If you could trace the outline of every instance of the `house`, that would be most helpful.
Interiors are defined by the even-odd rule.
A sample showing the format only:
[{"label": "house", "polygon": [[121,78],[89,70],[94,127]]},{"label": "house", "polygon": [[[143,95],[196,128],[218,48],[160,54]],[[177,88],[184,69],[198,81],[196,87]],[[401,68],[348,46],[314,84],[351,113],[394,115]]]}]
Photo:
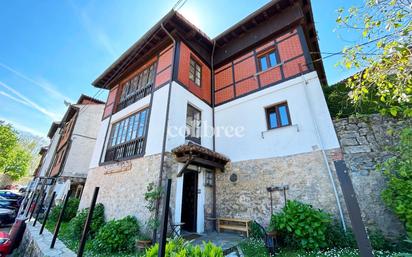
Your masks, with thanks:
[{"label": "house", "polygon": [[[183,230],[201,233],[213,229],[215,217],[233,217],[255,219],[267,225],[271,213],[284,206],[284,198],[300,200],[330,211],[339,217],[340,201],[334,181],[330,179],[333,171],[332,160],[339,157],[339,145],[320,84],[326,83],[310,2],[306,0],[274,0],[251,14],[212,40],[177,12],[171,11],[165,16],[93,82],[94,87],[109,90],[109,93],[81,201],[80,208],[89,207],[95,186],[100,188],[97,201],[104,204],[107,218],[119,218],[132,214],[145,224],[149,217],[144,196],[148,183],[154,183],[164,189],[167,177],[172,179],[171,203],[172,217],[175,223],[184,222]],[[281,188],[286,190],[269,193],[272,189]]]},{"label": "house", "polygon": [[48,192],[53,190],[56,191],[56,200],[62,200],[70,188],[74,196],[80,198],[87,176],[89,163],[92,155],[102,114],[104,109],[104,102],[85,95],[81,95],[77,103],[70,105],[61,121],[52,123],[48,133],[50,144],[43,152],[33,183],[37,189],[39,185],[48,185]]}]

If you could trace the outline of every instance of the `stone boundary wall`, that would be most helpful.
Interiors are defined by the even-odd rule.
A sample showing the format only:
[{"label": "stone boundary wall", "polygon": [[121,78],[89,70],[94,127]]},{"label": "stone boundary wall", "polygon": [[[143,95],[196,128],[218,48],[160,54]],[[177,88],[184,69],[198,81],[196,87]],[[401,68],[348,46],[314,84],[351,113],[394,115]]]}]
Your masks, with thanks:
[{"label": "stone boundary wall", "polygon": [[39,235],[41,225],[39,222],[34,228],[31,222],[28,222],[23,237],[22,241],[19,247],[13,252],[12,257],[52,257],[56,256],[63,257],[74,257],[77,255],[65,246],[58,238],[56,241],[54,249],[50,249],[50,244],[52,240],[53,234],[46,229],[44,229],[43,234]]},{"label": "stone boundary wall", "polygon": [[368,228],[378,228],[385,234],[390,237],[398,237],[404,233],[403,225],[385,205],[382,200],[380,195],[386,184],[384,177],[376,170],[376,165],[383,162],[393,155],[386,148],[392,146],[398,142],[396,134],[387,133],[391,130],[395,132],[407,127],[412,127],[412,120],[400,120],[375,114],[366,116],[343,118],[334,120],[334,124],[343,152],[343,156],[350,173],[362,213],[363,220]]}]

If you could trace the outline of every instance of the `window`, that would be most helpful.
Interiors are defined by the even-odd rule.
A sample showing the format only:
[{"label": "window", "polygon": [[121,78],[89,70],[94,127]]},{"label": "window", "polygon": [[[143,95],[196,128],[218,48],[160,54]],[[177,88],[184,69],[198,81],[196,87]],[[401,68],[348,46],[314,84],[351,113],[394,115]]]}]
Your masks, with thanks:
[{"label": "window", "polygon": [[272,50],[270,51],[258,56],[258,59],[260,71],[264,71],[268,69],[277,65],[278,63],[275,50]]},{"label": "window", "polygon": [[120,101],[116,111],[118,111],[124,108],[151,93],[151,88],[154,81],[155,73],[155,65],[154,63],[143,71],[126,82],[123,86],[122,93],[121,91]]},{"label": "window", "polygon": [[275,105],[268,108],[266,108],[266,112],[267,124],[268,129],[273,129],[277,128],[291,125],[291,123],[289,111],[287,103],[285,103],[287,102]]},{"label": "window", "polygon": [[189,79],[193,81],[197,86],[200,86],[201,84],[201,71],[202,73],[201,65],[192,58],[190,60],[190,64]]},{"label": "window", "polygon": [[147,117],[148,110],[145,109],[122,120],[114,124],[113,124],[107,150],[106,155],[105,161],[109,161],[118,160],[128,157],[135,156],[139,156],[143,155],[143,145],[145,138],[145,132]]},{"label": "window", "polygon": [[187,106],[186,128],[186,139],[197,143],[200,144],[201,140],[201,134],[200,136],[201,130],[201,112],[197,109],[190,105]]}]

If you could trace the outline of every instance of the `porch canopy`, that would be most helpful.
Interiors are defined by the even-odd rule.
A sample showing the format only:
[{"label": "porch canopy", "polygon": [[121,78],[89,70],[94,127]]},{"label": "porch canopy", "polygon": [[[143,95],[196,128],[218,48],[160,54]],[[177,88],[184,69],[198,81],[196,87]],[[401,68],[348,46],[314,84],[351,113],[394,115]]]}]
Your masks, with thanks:
[{"label": "porch canopy", "polygon": [[181,163],[184,163],[184,165],[177,175],[178,177],[182,176],[188,165],[192,164],[206,167],[211,168],[217,168],[223,170],[226,163],[230,162],[230,159],[224,155],[211,150],[205,147],[191,143],[183,144],[171,150],[174,155],[176,160]]}]

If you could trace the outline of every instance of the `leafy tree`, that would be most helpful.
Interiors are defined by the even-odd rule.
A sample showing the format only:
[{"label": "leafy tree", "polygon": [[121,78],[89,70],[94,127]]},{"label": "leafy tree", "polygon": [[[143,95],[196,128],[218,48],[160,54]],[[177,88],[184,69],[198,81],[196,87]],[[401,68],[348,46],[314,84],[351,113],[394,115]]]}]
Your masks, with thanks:
[{"label": "leafy tree", "polygon": [[17,132],[13,129],[11,125],[7,124],[0,120],[0,172],[9,176],[11,179],[16,180],[27,174],[30,164],[32,157],[23,144],[20,143]]},{"label": "leafy tree", "polygon": [[400,220],[404,222],[409,237],[412,237],[412,158],[412,128],[402,130],[400,137],[400,141],[393,151],[396,155],[379,166],[383,171],[384,176],[388,179],[387,186],[382,195],[384,202],[393,210]]},{"label": "leafy tree", "polygon": [[412,15],[411,0],[366,0],[361,7],[353,7],[346,10],[342,8],[338,10],[339,15],[337,19],[338,28],[353,31],[359,34],[360,38],[355,45],[344,49],[341,64],[344,68],[362,70],[346,81],[346,85],[351,89],[349,96],[354,103],[361,104],[366,102],[384,114],[389,114],[396,116],[412,117],[412,59],[411,55],[412,37]]}]

